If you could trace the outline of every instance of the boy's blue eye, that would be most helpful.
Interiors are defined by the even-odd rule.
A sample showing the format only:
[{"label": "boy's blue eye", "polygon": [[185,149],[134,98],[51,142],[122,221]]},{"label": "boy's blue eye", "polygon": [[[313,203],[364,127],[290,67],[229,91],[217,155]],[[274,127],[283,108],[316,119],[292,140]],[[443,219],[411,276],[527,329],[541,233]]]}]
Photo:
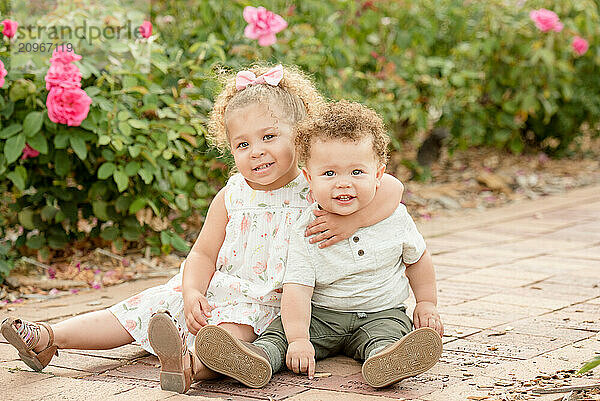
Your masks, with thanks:
[{"label": "boy's blue eye", "polygon": [[248,143],[246,142],[242,142],[238,144],[237,147],[238,148],[244,148],[248,146]]},{"label": "boy's blue eye", "polygon": [[336,174],[332,171],[331,170],[324,172],[323,175],[329,177],[335,176],[333,175]]},{"label": "boy's blue eye", "polygon": [[356,169],[352,171],[352,175],[359,175],[363,173],[363,171],[358,169]]}]

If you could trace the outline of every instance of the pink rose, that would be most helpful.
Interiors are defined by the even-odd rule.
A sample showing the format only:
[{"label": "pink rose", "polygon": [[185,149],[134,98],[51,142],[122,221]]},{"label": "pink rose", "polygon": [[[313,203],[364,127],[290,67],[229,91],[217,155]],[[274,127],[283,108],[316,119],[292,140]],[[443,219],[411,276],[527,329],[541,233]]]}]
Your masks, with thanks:
[{"label": "pink rose", "polygon": [[30,158],[36,157],[40,154],[39,151],[36,150],[30,147],[30,145],[26,144],[23,150],[23,152],[21,158],[23,160]]},{"label": "pink rose", "polygon": [[149,21],[144,21],[140,27],[139,26],[139,31],[143,38],[148,38],[151,36],[152,32],[152,23]]},{"label": "pink rose", "polygon": [[69,50],[64,46],[58,46],[53,52],[52,56],[50,60],[51,63],[55,63],[59,62],[65,64],[71,63],[71,62],[80,60],[82,57],[79,55],[75,54],[73,50]]},{"label": "pink rose", "polygon": [[66,124],[69,126],[79,126],[83,120],[87,117],[92,100],[85,91],[79,88],[69,88],[53,87],[48,94],[46,103],[50,120],[56,123]]},{"label": "pink rose", "polygon": [[77,66],[69,63],[65,64],[61,62],[54,62],[50,67],[45,77],[46,85],[46,89],[49,90],[53,87],[72,88],[81,88],[81,78],[82,74]]},{"label": "pink rose", "polygon": [[4,28],[2,32],[6,37],[11,38],[14,36],[17,30],[19,24],[15,21],[8,19],[6,19],[2,21]]},{"label": "pink rose", "polygon": [[534,21],[537,28],[543,32],[554,31],[559,32],[563,29],[563,25],[555,12],[542,8],[538,10],[532,10],[530,13],[530,18]]},{"label": "pink rose", "polygon": [[8,73],[4,66],[3,62],[0,59],[0,87],[3,87],[5,82],[5,77],[7,74]]},{"label": "pink rose", "polygon": [[572,47],[576,54],[580,56],[586,53],[589,48],[589,44],[587,40],[578,36],[575,36],[572,42]]},{"label": "pink rose", "polygon": [[257,264],[251,268],[255,271],[255,273],[259,275],[266,271],[267,267],[266,263],[264,262],[257,262]]},{"label": "pink rose", "polygon": [[244,31],[245,36],[251,39],[258,39],[259,46],[268,46],[272,45],[276,42],[276,38],[275,34],[281,31],[287,27],[287,23],[281,16],[261,7],[256,8],[251,6],[244,7],[243,16],[248,25]]},{"label": "pink rose", "polygon": [[125,323],[125,329],[131,332],[132,331],[137,327],[137,323],[135,321],[131,320],[127,320]]}]

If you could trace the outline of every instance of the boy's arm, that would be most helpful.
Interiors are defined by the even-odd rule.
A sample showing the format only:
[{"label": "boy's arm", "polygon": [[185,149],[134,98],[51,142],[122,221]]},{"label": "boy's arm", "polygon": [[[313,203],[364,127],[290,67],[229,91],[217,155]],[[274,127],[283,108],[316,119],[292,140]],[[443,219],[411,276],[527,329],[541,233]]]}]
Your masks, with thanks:
[{"label": "boy's arm", "polygon": [[296,373],[307,373],[310,380],[314,377],[315,367],[315,352],[310,340],[309,330],[311,315],[311,299],[313,291],[313,287],[294,283],[289,283],[283,285],[283,292],[281,304],[281,317],[287,340],[289,345],[286,355],[286,364],[288,368]]},{"label": "boy's arm", "polygon": [[374,199],[364,208],[348,216],[342,216],[334,214],[321,210],[314,210],[314,214],[318,217],[308,226],[305,235],[308,236],[319,233],[309,240],[310,243],[320,242],[319,247],[322,248],[329,246],[348,238],[360,227],[366,227],[378,223],[391,215],[396,209],[402,198],[404,187],[400,181],[391,175],[385,173],[381,180],[381,184],[377,190]]},{"label": "boy's arm", "polygon": [[437,331],[442,337],[443,333],[443,325],[436,307],[437,303],[437,294],[435,278],[435,272],[429,252],[426,249],[420,259],[415,263],[406,266],[406,275],[408,279],[416,300],[416,306],[413,315],[413,321],[415,328],[426,327],[430,327]]},{"label": "boy's arm", "polygon": [[225,239],[225,230],[228,220],[224,199],[224,189],[221,189],[214,198],[209,207],[206,218],[199,235],[186,259],[183,273],[182,286],[186,324],[191,333],[195,335],[201,327],[207,324],[206,317],[210,315],[211,308],[205,296],[211,279],[216,269],[216,262],[219,251]]}]

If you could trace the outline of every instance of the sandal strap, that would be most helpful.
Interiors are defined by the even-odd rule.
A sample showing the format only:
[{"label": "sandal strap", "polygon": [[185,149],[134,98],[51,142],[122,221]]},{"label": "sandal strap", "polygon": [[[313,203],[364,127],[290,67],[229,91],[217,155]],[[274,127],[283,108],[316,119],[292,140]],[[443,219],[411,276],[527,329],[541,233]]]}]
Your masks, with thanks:
[{"label": "sandal strap", "polygon": [[[13,325],[18,335],[22,338],[26,345],[29,351],[33,349],[38,343],[40,339],[40,327],[38,324],[23,320],[15,319]],[[17,328],[16,324],[20,324]]]},{"label": "sandal strap", "polygon": [[54,335],[53,330],[49,324],[44,322],[37,322],[38,324],[42,326],[48,331],[49,337],[48,343],[46,347],[47,348],[53,345],[54,345],[54,339],[55,339]]}]

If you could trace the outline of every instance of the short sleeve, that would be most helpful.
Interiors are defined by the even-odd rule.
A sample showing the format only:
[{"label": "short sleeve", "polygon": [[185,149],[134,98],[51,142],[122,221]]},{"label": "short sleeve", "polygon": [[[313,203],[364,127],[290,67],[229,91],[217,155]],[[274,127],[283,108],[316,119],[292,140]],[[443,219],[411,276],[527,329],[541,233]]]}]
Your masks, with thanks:
[{"label": "short sleeve", "polygon": [[314,287],[316,275],[309,252],[304,235],[306,224],[303,223],[305,219],[300,218],[291,228],[290,240],[288,250],[288,254],[283,284],[290,283],[300,284]]},{"label": "short sleeve", "polygon": [[402,258],[405,264],[413,264],[419,261],[426,249],[426,245],[424,239],[418,230],[412,218],[407,211],[405,206],[401,205],[402,209],[400,215],[401,222],[399,226],[404,229]]}]

